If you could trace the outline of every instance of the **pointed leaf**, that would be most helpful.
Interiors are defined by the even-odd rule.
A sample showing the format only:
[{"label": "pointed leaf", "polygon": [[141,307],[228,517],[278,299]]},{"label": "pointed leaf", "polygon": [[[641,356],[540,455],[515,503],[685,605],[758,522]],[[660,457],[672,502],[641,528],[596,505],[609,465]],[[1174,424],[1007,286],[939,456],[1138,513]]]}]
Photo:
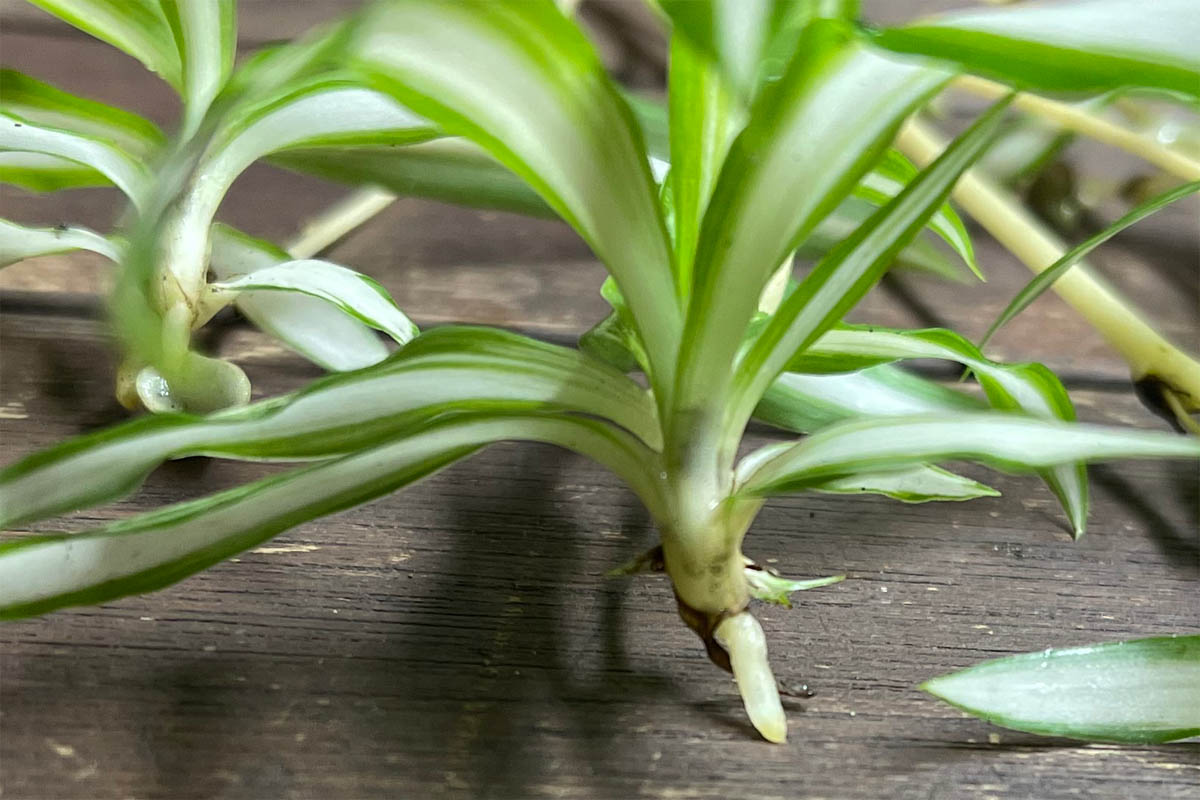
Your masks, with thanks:
[{"label": "pointed leaf", "polygon": [[892,470],[859,472],[814,484],[809,490],[827,493],[844,494],[878,494],[909,503],[919,503],[933,501],[961,501],[987,496],[999,496],[1000,492],[979,482],[934,466],[919,465],[914,467]]},{"label": "pointed leaf", "polygon": [[647,442],[643,459],[649,464],[662,441],[654,405],[647,392],[627,377],[575,351],[492,329],[445,327],[424,333],[385,361],[367,369],[327,377],[300,392],[209,417],[174,415],[143,419],[74,440],[26,458],[0,472],[0,525],[29,520],[114,499],[136,488],[151,469],[165,459],[203,454],[234,458],[271,459],[324,458],[343,454],[397,436],[439,415],[477,411],[508,412],[571,411],[611,420]]},{"label": "pointed leaf", "polygon": [[135,58],[178,90],[183,84],[179,53],[159,0],[30,0],[30,2],[81,30],[116,47]]},{"label": "pointed leaf", "polygon": [[1141,204],[1104,229],[1070,250],[1043,271],[1036,275],[1010,302],[989,328],[978,346],[984,347],[1000,328],[1026,308],[1074,265],[1084,258],[1094,249],[1122,231],[1152,214],[1168,204],[1200,190],[1200,181],[1194,181],[1165,192]]},{"label": "pointed leaf", "polygon": [[363,503],[418,480],[494,441],[519,439],[552,443],[593,456],[644,489],[650,488],[633,439],[598,421],[571,417],[475,417],[441,420],[409,436],[329,462],[275,476],[208,497],[145,514],[89,532],[61,535],[37,535],[0,544],[0,618],[13,618],[44,613],[68,605],[91,604],[161,588],[257,544],[300,523]]},{"label": "pointed leaf", "polygon": [[971,714],[1004,727],[1032,733],[1096,741],[1132,743],[1158,743],[1200,735],[1200,635],[1146,638],[1069,648],[1053,649],[996,659],[925,682],[920,688]]},{"label": "pointed leaf", "polygon": [[898,51],[939,57],[959,62],[971,70],[1041,89],[1099,91],[1129,86],[1150,87],[1200,97],[1200,52],[1195,45],[1200,39],[1200,19],[1193,0],[1158,0],[1150,6],[1139,0],[1078,0],[1071,2],[1020,5],[999,9],[975,9],[960,11],[880,32],[876,39],[881,45]]},{"label": "pointed leaf", "polygon": [[400,344],[406,343],[418,333],[416,327],[395,304],[385,288],[369,277],[327,261],[312,259],[304,259],[285,262],[210,284],[211,288],[221,292],[248,293],[267,291],[295,292],[325,300],[356,319],[386,333]]},{"label": "pointed leaf", "polygon": [[616,278],[628,300],[643,342],[647,343],[656,386],[670,387],[680,326],[680,311],[672,278],[670,252],[641,135],[585,36],[547,0],[502,4],[481,0],[447,3],[436,0],[397,0],[379,5],[362,23],[355,51],[360,67],[373,75],[379,86],[450,134],[470,138],[532,185],[558,214],[572,224]]},{"label": "pointed leaf", "polygon": [[851,420],[822,429],[798,444],[775,449],[767,459],[751,454],[746,469],[739,467],[740,492],[753,495],[799,490],[834,477],[860,471],[898,468],[917,463],[958,459],[972,459],[1006,471],[1033,471],[1066,463],[1118,458],[1200,458],[1200,441],[1171,434],[1033,419],[1005,413],[962,413],[952,420],[931,416],[899,417]]}]

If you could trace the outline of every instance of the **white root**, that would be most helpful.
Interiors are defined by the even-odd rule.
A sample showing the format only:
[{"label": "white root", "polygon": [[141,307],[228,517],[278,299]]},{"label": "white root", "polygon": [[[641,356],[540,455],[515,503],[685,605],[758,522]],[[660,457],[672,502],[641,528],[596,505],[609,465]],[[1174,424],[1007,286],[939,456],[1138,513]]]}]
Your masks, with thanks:
[{"label": "white root", "polygon": [[787,722],[778,691],[777,684],[768,662],[765,635],[756,618],[748,612],[743,612],[720,621],[714,632],[715,640],[729,653],[731,666],[745,707],[751,722],[764,738],[775,743],[785,743],[787,735]]}]

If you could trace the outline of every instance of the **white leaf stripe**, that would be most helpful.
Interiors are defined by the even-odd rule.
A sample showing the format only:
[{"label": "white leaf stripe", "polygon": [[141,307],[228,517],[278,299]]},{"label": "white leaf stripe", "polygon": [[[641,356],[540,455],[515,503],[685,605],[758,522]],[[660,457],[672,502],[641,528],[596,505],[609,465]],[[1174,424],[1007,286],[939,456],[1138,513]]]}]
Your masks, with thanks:
[{"label": "white leaf stripe", "polygon": [[286,262],[254,271],[248,274],[209,284],[212,290],[242,293],[265,291],[282,291],[297,292],[328,301],[346,313],[373,327],[386,333],[401,345],[409,341],[418,333],[416,327],[395,304],[384,288],[373,280],[352,270],[322,260],[305,259]]},{"label": "white leaf stripe", "polygon": [[[371,329],[324,300],[298,293],[270,292],[251,292],[239,295],[234,302],[239,311],[258,327],[313,362],[331,371],[345,371],[368,367],[385,359],[390,351]],[[219,280],[227,280],[237,275],[251,273],[291,260],[287,253],[262,240],[255,239],[218,223],[212,230],[211,269]]]},{"label": "white leaf stripe", "polygon": [[190,137],[198,128],[211,103],[223,88],[232,70],[236,43],[236,16],[234,0],[160,0],[166,20],[174,37],[182,65],[184,109],[183,137]]},{"label": "white leaf stripe", "polygon": [[859,472],[815,484],[808,489],[826,493],[849,494],[871,493],[883,495],[906,502],[913,503],[933,501],[961,501],[987,496],[999,496],[998,491],[976,481],[931,465],[919,465],[912,467],[893,470]]},{"label": "white leaf stripe", "polygon": [[961,414],[951,422],[936,416],[897,417],[853,420],[829,426],[797,444],[777,449],[769,459],[756,458],[738,470],[741,493],[760,494],[802,487],[817,480],[863,470],[895,468],[915,463],[956,459],[974,459],[1005,470],[1032,471],[1066,463],[1114,458],[1200,458],[1200,441],[1170,434],[1035,419],[995,412]]},{"label": "white leaf stripe", "polygon": [[422,478],[488,443],[513,439],[547,442],[580,452],[598,460],[629,481],[652,507],[658,506],[655,487],[643,450],[632,438],[600,422],[578,418],[499,417],[443,420],[405,439],[195,501],[127,520],[93,532],[54,536],[36,536],[0,545],[0,619],[26,616],[73,604],[96,603],[133,593],[157,589],[255,545],[297,524],[371,500]]},{"label": "white leaf stripe", "polygon": [[150,179],[146,169],[132,157],[111,143],[100,139],[47,126],[41,126],[12,114],[0,112],[0,150],[25,151],[63,158],[91,167],[105,176],[117,186],[135,203],[141,201],[141,195]]},{"label": "white leaf stripe", "polygon": [[0,508],[6,525],[112,499],[135,488],[152,468],[165,459],[193,455],[280,460],[331,457],[402,434],[440,414],[480,411],[573,411],[613,420],[655,448],[661,445],[654,405],[644,390],[628,378],[572,350],[539,343],[502,331],[474,328],[441,328],[423,334],[382,364],[357,372],[328,377],[301,392],[208,417],[164,416],[139,420],[90,436],[81,437],[30,457],[0,472]]},{"label": "white leaf stripe", "polygon": [[0,182],[15,185],[34,192],[52,192],[67,188],[110,186],[112,182],[101,173],[84,164],[43,153],[16,151],[0,151]]},{"label": "white leaf stripe", "polygon": [[0,218],[0,268],[28,258],[67,252],[78,249],[83,249],[98,253],[114,261],[118,260],[119,255],[115,246],[104,237],[85,228],[73,226],[63,226],[51,228],[29,228]]},{"label": "white leaf stripe", "polygon": [[355,50],[360,67],[373,74],[379,86],[450,134],[470,138],[531,184],[555,210],[576,229],[613,274],[628,298],[637,327],[647,345],[659,403],[666,403],[673,376],[681,314],[672,277],[670,251],[640,132],[584,35],[547,0],[507,4],[478,0],[448,3],[437,0],[397,0],[381,4],[362,21]]},{"label": "white leaf stripe", "polygon": [[703,221],[697,253],[694,290],[688,307],[677,392],[681,426],[700,409],[726,406],[732,365],[762,290],[772,272],[847,195],[890,140],[902,119],[949,76],[919,63],[897,61],[877,55],[837,24],[811,24],[792,68],[778,84],[765,91],[752,112],[752,122],[740,134],[729,153]]}]

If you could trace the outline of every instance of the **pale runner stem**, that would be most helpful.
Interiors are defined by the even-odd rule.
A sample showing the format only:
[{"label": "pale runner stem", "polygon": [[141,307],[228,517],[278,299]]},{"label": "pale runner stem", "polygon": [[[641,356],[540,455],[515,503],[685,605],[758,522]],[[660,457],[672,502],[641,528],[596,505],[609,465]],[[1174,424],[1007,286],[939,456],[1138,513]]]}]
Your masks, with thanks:
[{"label": "pale runner stem", "polygon": [[754,616],[747,611],[726,618],[717,625],[714,636],[718,644],[728,652],[733,673],[750,720],[763,737],[772,742],[784,743],[787,736],[787,720],[780,700],[777,683],[769,665],[765,638],[762,628]]},{"label": "pale runner stem", "polygon": [[[1064,129],[1076,132],[1098,141],[1129,152],[1186,181],[1200,180],[1200,163],[1184,154],[1163,145],[1151,137],[1108,121],[1077,106],[1059,102],[1033,94],[1019,93],[1013,101],[1013,107],[1042,118]],[[953,87],[990,99],[1001,99],[1012,90],[1005,85],[974,76],[963,75],[953,81]]]},{"label": "pale runner stem", "polygon": [[[1053,289],[1087,319],[1130,366],[1134,380],[1153,379],[1184,395],[1191,410],[1200,407],[1200,365],[1161,336],[1109,286],[1098,278],[1081,262],[1053,283]],[[1063,243],[1007,192],[976,168],[965,172],[954,189],[953,197],[976,220],[1035,273],[1040,273],[1057,261],[1066,251]],[[944,150],[946,143],[927,125],[915,118],[906,123],[897,139],[898,148],[921,166],[929,164]]]},{"label": "pale runner stem", "polygon": [[375,187],[368,187],[356,191],[308,222],[286,249],[293,258],[299,259],[312,258],[389,206],[397,198],[394,193]]}]

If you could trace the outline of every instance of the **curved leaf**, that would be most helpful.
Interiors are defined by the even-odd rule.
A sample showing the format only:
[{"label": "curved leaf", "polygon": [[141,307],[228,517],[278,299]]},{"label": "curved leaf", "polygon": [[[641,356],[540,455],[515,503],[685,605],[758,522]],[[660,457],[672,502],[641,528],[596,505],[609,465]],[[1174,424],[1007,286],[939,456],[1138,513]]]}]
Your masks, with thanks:
[{"label": "curved leaf", "polygon": [[141,419],[89,436],[83,436],[24,459],[0,472],[0,526],[111,500],[133,490],[153,467],[165,459],[196,455],[275,460],[323,458],[339,455],[401,435],[439,415],[477,411],[572,411],[612,420],[642,439],[648,464],[661,441],[654,405],[647,392],[630,379],[575,351],[493,329],[445,327],[426,332],[382,363],[360,371],[329,376],[298,393],[208,417],[173,415]]},{"label": "curved leaf", "polygon": [[969,69],[1034,88],[1099,92],[1129,86],[1156,88],[1200,97],[1200,17],[1192,0],[1158,0],[1150,6],[1140,0],[1077,0],[1071,2],[1019,5],[1001,9],[970,9],[879,32],[875,40],[882,46],[902,52],[935,56],[961,63]]},{"label": "curved leaf", "polygon": [[182,93],[184,104],[183,138],[190,137],[198,128],[210,105],[224,87],[233,69],[237,38],[235,0],[160,0],[163,13],[173,35],[182,68]]},{"label": "curved leaf", "polygon": [[275,476],[212,496],[141,515],[90,532],[31,536],[0,544],[0,619],[36,615],[69,605],[91,604],[161,588],[244,550],[298,524],[366,502],[414,482],[492,442],[516,439],[549,442],[593,457],[630,481],[655,506],[655,487],[648,478],[642,452],[632,438],[599,421],[571,417],[499,416],[449,419],[434,423],[410,436],[329,462]]},{"label": "curved leaf", "polygon": [[670,390],[679,335],[680,312],[672,277],[670,251],[640,132],[584,35],[547,0],[502,4],[481,0],[447,3],[436,0],[395,0],[380,5],[362,21],[354,51],[360,65],[382,88],[450,134],[473,140],[532,185],[553,209],[579,232],[620,283],[649,352],[655,385]]},{"label": "curved leaf", "polygon": [[28,0],[33,4],[74,26],[134,57],[178,90],[183,84],[180,56],[159,0]]},{"label": "curved leaf", "polygon": [[28,228],[0,218],[0,268],[33,257],[68,252],[79,249],[90,250],[116,262],[119,257],[117,248],[107,239],[101,235],[82,227],[64,225],[51,228]]},{"label": "curved leaf", "polygon": [[135,203],[139,202],[141,194],[151,180],[144,166],[133,157],[112,143],[98,138],[38,124],[7,112],[0,112],[0,150],[32,152],[69,160],[99,172],[119,188]]},{"label": "curved leaf", "polygon": [[1152,214],[1163,207],[1200,189],[1200,181],[1194,181],[1172,189],[1141,204],[1104,229],[1070,250],[1054,263],[1038,274],[1015,296],[992,324],[982,339],[979,346],[984,347],[1000,328],[1009,322],[1048,289],[1075,264],[1084,258],[1094,249],[1122,231]]},{"label": "curved leaf", "polygon": [[109,141],[125,152],[146,160],[158,152],[166,143],[166,138],[160,129],[150,121],[136,114],[66,92],[11,69],[2,69],[0,73],[0,110],[37,124],[69,131]]},{"label": "curved leaf", "polygon": [[909,503],[917,503],[933,501],[961,501],[986,496],[999,496],[1000,492],[979,482],[934,466],[919,465],[914,467],[892,470],[858,472],[814,484],[807,488],[811,491],[840,494],[878,494]]},{"label": "curved leaf", "polygon": [[72,188],[111,186],[111,181],[101,173],[86,165],[73,161],[42,153],[15,151],[0,151],[0,183],[12,184],[33,192],[51,192]]},{"label": "curved leaf", "polygon": [[1036,419],[1011,414],[995,413],[963,413],[950,420],[928,415],[851,420],[826,427],[795,445],[777,445],[749,456],[739,468],[739,492],[752,495],[799,490],[835,477],[861,471],[898,468],[924,462],[959,459],[975,460],[1006,471],[1034,471],[1067,463],[1114,458],[1200,458],[1200,440],[1168,434]]},{"label": "curved leaf", "polygon": [[1007,728],[1045,735],[1097,741],[1132,743],[1158,743],[1200,735],[1200,635],[1145,638],[1070,648],[1053,649],[996,659],[925,682],[920,688],[971,714]]}]

